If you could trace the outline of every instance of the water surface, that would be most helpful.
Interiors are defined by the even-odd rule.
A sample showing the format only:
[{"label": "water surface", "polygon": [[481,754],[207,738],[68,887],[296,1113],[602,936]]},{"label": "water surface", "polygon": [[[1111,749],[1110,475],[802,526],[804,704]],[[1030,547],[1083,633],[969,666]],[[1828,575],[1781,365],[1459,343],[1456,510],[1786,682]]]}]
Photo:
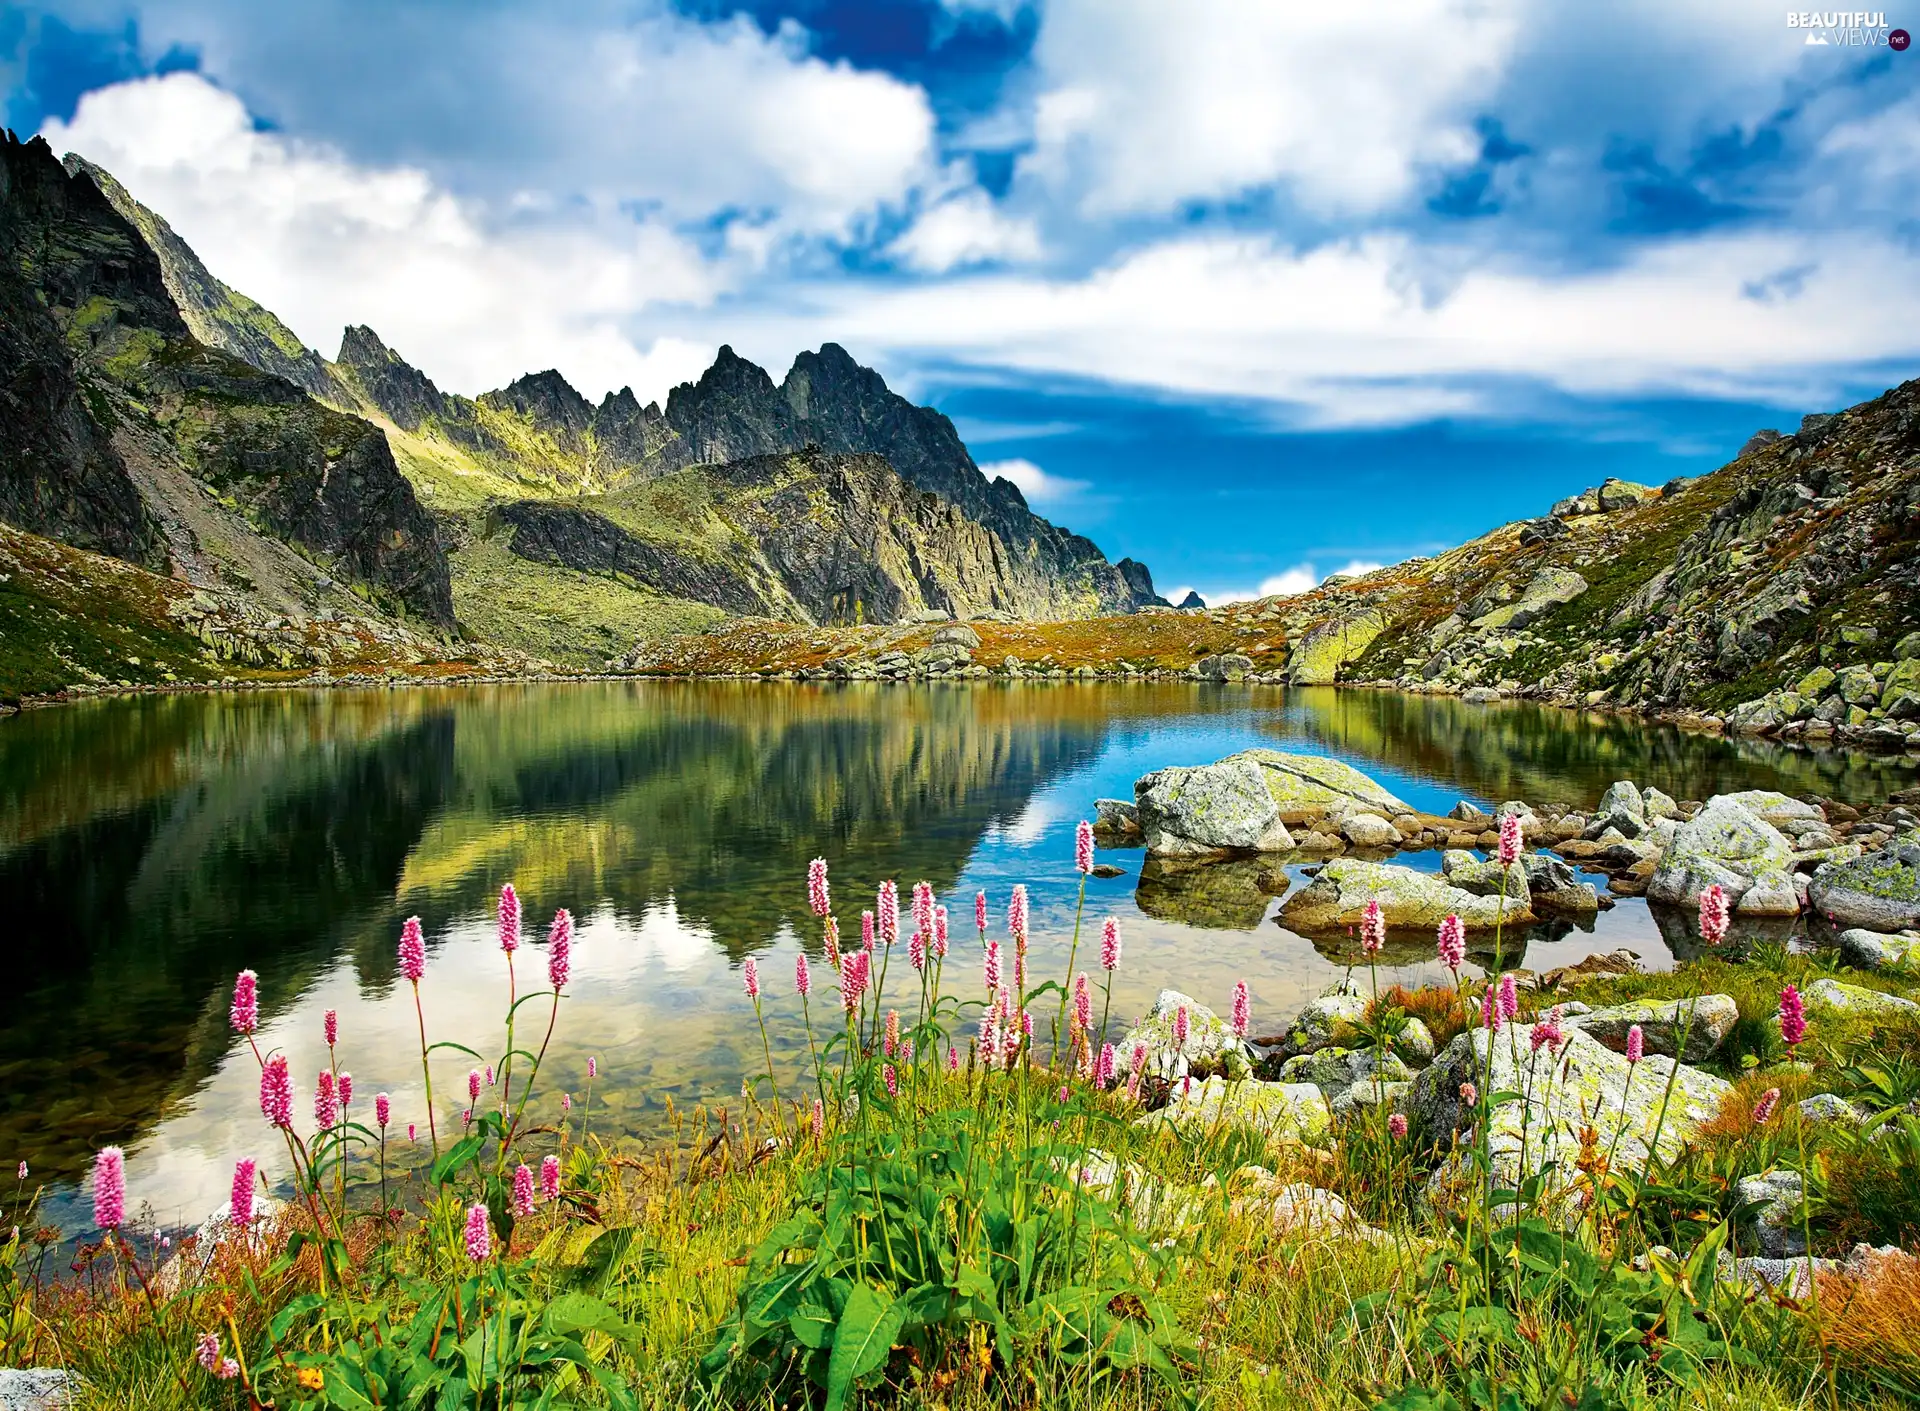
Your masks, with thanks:
[{"label": "water surface", "polygon": [[[797,1083],[806,1049],[790,978],[794,954],[818,946],[803,887],[807,859],[827,856],[843,926],[852,932],[879,879],[930,880],[955,915],[954,986],[977,993],[972,893],[987,890],[998,931],[1012,883],[1034,891],[1037,975],[1061,970],[1073,921],[1072,828],[1100,796],[1128,797],[1139,773],[1259,745],[1340,755],[1416,806],[1443,812],[1459,798],[1592,804],[1610,781],[1628,777],[1686,799],[1749,786],[1872,801],[1913,782],[1907,767],[1853,752],[1812,753],[1537,707],[1325,689],[1076,683],[895,685],[638,682],[137,697],[31,712],[0,723],[0,898],[14,938],[11,982],[0,996],[0,1166],[25,1157],[39,1174],[65,1182],[107,1141],[128,1146],[131,1187],[164,1224],[196,1219],[222,1197],[235,1156],[276,1159],[255,1103],[257,1066],[225,1022],[233,973],[260,971],[266,1046],[283,1048],[308,1079],[322,1061],[321,1013],[336,1008],[357,1093],[392,1092],[397,1123],[425,1122],[412,998],[394,974],[394,940],[405,916],[421,916],[431,945],[424,999],[431,1035],[498,1052],[507,976],[492,936],[492,897],[510,879],[524,896],[531,932],[564,905],[580,920],[574,979],[547,1067],[556,1086],[586,1098],[586,1058],[598,1057],[594,1127],[639,1139],[659,1132],[669,1103],[736,1100],[741,1077],[762,1061],[739,965],[760,957],[782,1082]],[[1127,874],[1091,883],[1087,917],[1119,916],[1127,953],[1114,991],[1115,1030],[1169,984],[1222,1007],[1236,978],[1251,983],[1258,1029],[1276,1028],[1344,968],[1341,946],[1283,931],[1250,866],[1171,875],[1132,852],[1103,853]],[[1559,964],[1622,943],[1664,964],[1658,919],[1629,899],[1584,930],[1538,930],[1525,940],[1527,964]],[[449,1054],[435,1069],[444,1131],[469,1064]],[[522,991],[542,982],[544,957],[536,944],[520,953]],[[1430,972],[1414,951],[1397,973],[1412,980]],[[53,1208],[77,1224],[79,1207],[57,1192]]]}]

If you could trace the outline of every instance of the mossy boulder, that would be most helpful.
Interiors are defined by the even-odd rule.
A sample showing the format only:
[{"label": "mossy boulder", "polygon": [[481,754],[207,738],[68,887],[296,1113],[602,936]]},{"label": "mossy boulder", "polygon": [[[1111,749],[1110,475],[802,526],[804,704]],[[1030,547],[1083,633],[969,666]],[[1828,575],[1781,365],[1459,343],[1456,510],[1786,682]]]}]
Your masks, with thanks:
[{"label": "mossy boulder", "polygon": [[[1573,1196],[1586,1180],[1578,1169],[1583,1128],[1595,1128],[1601,1153],[1611,1153],[1615,1171],[1644,1172],[1657,1135],[1659,1156],[1672,1160],[1702,1124],[1714,1118],[1732,1088],[1728,1082],[1664,1056],[1652,1055],[1633,1065],[1586,1033],[1572,1028],[1564,1045],[1532,1049],[1524,1026],[1510,1023],[1494,1033],[1477,1027],[1458,1036],[1416,1080],[1404,1101],[1430,1140],[1446,1145],[1454,1131],[1462,1132],[1460,1147],[1433,1173],[1427,1188],[1429,1199],[1442,1211],[1456,1210],[1477,1191],[1485,1175],[1467,1154],[1474,1144],[1475,1111],[1464,1106],[1459,1086],[1471,1081],[1488,1093],[1520,1093],[1523,1098],[1494,1107],[1487,1136],[1496,1188],[1514,1189],[1531,1175],[1545,1173],[1545,1198]],[[1664,1125],[1660,1117],[1670,1075],[1674,1083]]]},{"label": "mossy boulder", "polygon": [[1912,836],[1850,861],[1822,866],[1814,875],[1809,888],[1809,907],[1843,927],[1893,933],[1920,924],[1920,844]]},{"label": "mossy boulder", "polygon": [[1259,767],[1282,822],[1291,827],[1329,817],[1339,819],[1355,812],[1368,812],[1388,819],[1410,813],[1414,810],[1364,773],[1335,758],[1259,748],[1226,757],[1230,761],[1247,761]]},{"label": "mossy boulder", "polygon": [[1263,1082],[1251,1079],[1232,1081],[1215,1075],[1202,1082],[1176,1083],[1168,1106],[1135,1119],[1135,1125],[1147,1130],[1171,1128],[1185,1135],[1203,1134],[1228,1126],[1251,1130],[1270,1140],[1312,1143],[1325,1138],[1333,1121],[1330,1104],[1319,1088],[1310,1083]]},{"label": "mossy boulder", "polygon": [[1259,767],[1237,755],[1208,765],[1167,767],[1144,776],[1135,783],[1135,805],[1149,855],[1198,856],[1239,852],[1290,851],[1294,845]]},{"label": "mossy boulder", "polygon": [[1808,1008],[1877,1019],[1894,1019],[1920,1016],[1920,1004],[1908,999],[1825,977],[1815,981],[1805,991],[1804,999]]},{"label": "mossy boulder", "polygon": [[1535,574],[1515,601],[1494,608],[1469,624],[1476,631],[1492,631],[1504,628],[1524,629],[1557,608],[1585,593],[1590,585],[1580,574],[1565,568],[1544,568]]},{"label": "mossy boulder", "polygon": [[1369,609],[1340,620],[1322,623],[1310,630],[1294,644],[1290,650],[1287,671],[1290,684],[1330,684],[1336,681],[1341,667],[1361,657],[1389,625],[1385,614]]},{"label": "mossy boulder", "polygon": [[1598,1010],[1564,1021],[1567,1028],[1579,1028],[1615,1052],[1625,1052],[1629,1030],[1637,1024],[1642,1030],[1645,1053],[1677,1056],[1684,1032],[1687,1061],[1696,1062],[1715,1052],[1739,1020],[1737,1001],[1724,994],[1700,995],[1697,1001],[1687,999],[1635,1001]]},{"label": "mossy boulder", "polygon": [[1785,835],[1733,796],[1714,796],[1695,817],[1679,825],[1646,890],[1651,900],[1677,905],[1693,905],[1710,886],[1719,885],[1735,905],[1745,894],[1763,882],[1772,896],[1782,884],[1791,892],[1792,847]]},{"label": "mossy boulder", "polygon": [[1278,1076],[1282,1083],[1312,1083],[1331,1099],[1363,1080],[1376,1080],[1383,1083],[1403,1083],[1412,1080],[1413,1072],[1393,1052],[1377,1057],[1372,1049],[1354,1049],[1332,1046],[1291,1058],[1282,1067]]},{"label": "mossy boulder", "polygon": [[1308,886],[1292,894],[1282,908],[1281,923],[1298,932],[1322,932],[1359,925],[1368,902],[1378,900],[1389,928],[1433,930],[1448,913],[1458,915],[1468,930],[1523,925],[1535,919],[1527,903],[1495,896],[1480,896],[1450,885],[1444,878],[1404,867],[1343,857],[1328,862]]},{"label": "mossy boulder", "polygon": [[[1143,1046],[1148,1050],[1147,1073],[1171,1081],[1185,1078],[1196,1066],[1221,1068],[1233,1076],[1243,1076],[1252,1070],[1246,1045],[1233,1036],[1226,1022],[1210,1009],[1179,991],[1163,988],[1149,1012],[1122,1040],[1116,1051],[1130,1065],[1135,1048]],[[1188,1034],[1184,1045],[1176,1044],[1174,1035],[1177,1012],[1184,1007],[1188,1013]]]},{"label": "mossy boulder", "polygon": [[1356,1040],[1358,1024],[1365,1018],[1368,1000],[1348,984],[1339,984],[1308,1003],[1296,1017],[1285,1036],[1284,1049],[1291,1054],[1311,1054],[1336,1045],[1348,1045]]},{"label": "mossy boulder", "polygon": [[1838,935],[1836,945],[1846,963],[1858,969],[1876,971],[1899,968],[1910,964],[1920,957],[1920,937],[1882,933],[1862,928],[1848,928]]}]

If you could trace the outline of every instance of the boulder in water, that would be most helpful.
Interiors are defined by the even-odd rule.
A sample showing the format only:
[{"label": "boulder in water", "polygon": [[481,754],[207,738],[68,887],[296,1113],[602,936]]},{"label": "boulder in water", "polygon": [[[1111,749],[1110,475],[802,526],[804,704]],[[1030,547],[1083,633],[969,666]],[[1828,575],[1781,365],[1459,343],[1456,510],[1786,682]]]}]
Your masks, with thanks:
[{"label": "boulder in water", "polygon": [[1208,765],[1164,768],[1142,777],[1135,784],[1135,802],[1148,853],[1156,855],[1193,856],[1239,852],[1291,851],[1293,842],[1259,768],[1242,758],[1234,757]]},{"label": "boulder in water", "polygon": [[1468,929],[1492,929],[1499,925],[1524,925],[1535,918],[1525,902],[1480,896],[1449,885],[1444,878],[1399,866],[1343,857],[1328,861],[1310,885],[1294,893],[1282,907],[1281,923],[1299,932],[1325,931],[1359,925],[1368,902],[1379,901],[1388,928],[1433,930],[1447,914],[1457,914]]},{"label": "boulder in water", "polygon": [[1676,905],[1694,905],[1710,886],[1719,885],[1734,906],[1758,885],[1764,899],[1776,896],[1781,885],[1791,892],[1792,847],[1787,837],[1732,796],[1715,796],[1691,819],[1679,825],[1646,889],[1649,899]]}]

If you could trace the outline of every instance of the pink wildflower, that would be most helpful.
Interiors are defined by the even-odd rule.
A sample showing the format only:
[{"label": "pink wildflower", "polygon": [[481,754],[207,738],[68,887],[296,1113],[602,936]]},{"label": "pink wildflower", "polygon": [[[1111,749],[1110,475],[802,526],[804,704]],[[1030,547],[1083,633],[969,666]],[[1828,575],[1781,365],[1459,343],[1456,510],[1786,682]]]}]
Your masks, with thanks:
[{"label": "pink wildflower", "polygon": [[19,1164],[18,1169],[18,1180],[23,1182],[27,1179],[29,1172],[28,1162],[23,1159]]},{"label": "pink wildflower", "polygon": [[1148,1047],[1144,1044],[1136,1044],[1132,1051],[1130,1062],[1129,1095],[1134,1098],[1138,1097],[1149,1055]]},{"label": "pink wildflower", "polygon": [[570,1093],[562,1092],[560,1096],[560,1102],[563,1113],[570,1113],[572,1102]]},{"label": "pink wildflower", "polygon": [[527,1219],[535,1213],[535,1178],[532,1169],[523,1162],[517,1165],[512,1178],[512,1208],[516,1218]]},{"label": "pink wildflower", "polygon": [[328,1008],[323,1015],[323,1035],[327,1046],[331,1049],[337,1045],[338,1035],[338,1022],[337,1011]]},{"label": "pink wildflower", "polygon": [[398,948],[398,967],[402,977],[417,985],[423,976],[426,957],[424,941],[420,920],[416,915],[404,921]]},{"label": "pink wildflower", "polygon": [[1560,1022],[1565,1010],[1562,1006],[1555,1006],[1545,1018],[1536,1022],[1530,1032],[1531,1050],[1537,1053],[1543,1046],[1557,1048],[1566,1040]]},{"label": "pink wildflower", "polygon": [[196,1341],[196,1358],[200,1365],[209,1372],[213,1372],[218,1366],[220,1358],[220,1346],[218,1333],[209,1331],[199,1335]]},{"label": "pink wildflower", "polygon": [[1752,1112],[1752,1120],[1755,1125],[1764,1125],[1770,1120],[1781,1097],[1781,1090],[1777,1088],[1769,1088],[1758,1100]]},{"label": "pink wildflower", "polygon": [[927,955],[926,933],[916,930],[910,941],[908,954],[910,966],[917,972],[924,971]]},{"label": "pink wildflower", "polygon": [[876,934],[876,919],[873,911],[862,911],[862,949],[870,954],[875,948]]},{"label": "pink wildflower", "polygon": [[1517,982],[1512,972],[1501,975],[1498,1000],[1502,1022],[1510,1022],[1517,1018],[1519,1007],[1517,992]]},{"label": "pink wildflower", "polygon": [[340,1105],[342,1109],[350,1108],[353,1088],[353,1080],[350,1072],[343,1071],[339,1074],[338,1083]]},{"label": "pink wildflower", "polygon": [[817,1096],[812,1102],[811,1125],[812,1131],[817,1138],[823,1138],[825,1131],[825,1111],[823,1101]]},{"label": "pink wildflower", "polygon": [[890,1009],[886,1014],[884,1026],[884,1036],[885,1050],[888,1056],[892,1056],[899,1045],[900,1023],[898,1011]]},{"label": "pink wildflower", "polygon": [[1383,911],[1377,899],[1369,899],[1363,911],[1360,928],[1362,950],[1369,957],[1377,956],[1383,950],[1386,931]]},{"label": "pink wildflower", "polygon": [[866,986],[871,960],[869,952],[861,951],[845,958],[842,967],[840,988],[844,1007],[850,1015],[857,1010]]},{"label": "pink wildflower", "polygon": [[407,1139],[410,1145],[416,1141],[417,1125],[409,1122],[407,1130]]},{"label": "pink wildflower", "polygon": [[126,1202],[124,1151],[116,1146],[108,1146],[97,1153],[93,1175],[93,1195],[95,1223],[102,1230],[116,1230],[124,1223]]},{"label": "pink wildflower", "polygon": [[958,1073],[960,1064],[957,1046],[950,1045],[947,1054],[947,1071],[951,1074]]},{"label": "pink wildflower", "polygon": [[565,988],[570,975],[571,945],[575,925],[569,911],[563,908],[556,912],[548,933],[548,970],[551,987],[557,992]]},{"label": "pink wildflower", "polygon": [[1084,1032],[1090,1032],[1092,1025],[1092,999],[1089,975],[1083,971],[1076,976],[1072,989],[1072,1006],[1074,1018],[1079,1028]]},{"label": "pink wildflower", "polygon": [[1094,841],[1092,825],[1083,819],[1076,825],[1075,846],[1075,870],[1084,876],[1092,872],[1094,864]]},{"label": "pink wildflower", "polygon": [[1404,1114],[1397,1112],[1390,1115],[1388,1119],[1388,1129],[1392,1139],[1401,1140],[1407,1136],[1408,1128],[1408,1121]]},{"label": "pink wildflower", "polygon": [[383,1130],[390,1124],[391,1110],[391,1099],[388,1093],[382,1092],[375,1095],[374,1106],[377,1126]]},{"label": "pink wildflower", "polygon": [[823,923],[823,955],[830,967],[837,971],[841,967],[842,957],[839,942],[839,932],[836,918],[828,916]]},{"label": "pink wildflower", "polygon": [[217,1378],[224,1380],[232,1380],[238,1377],[240,1372],[240,1365],[237,1360],[231,1357],[227,1357],[222,1359],[214,1374]]},{"label": "pink wildflower", "polygon": [[988,905],[987,896],[983,889],[976,893],[974,906],[977,930],[984,935],[987,925]]},{"label": "pink wildflower", "polygon": [[936,959],[943,961],[949,949],[949,917],[947,908],[943,905],[935,907],[935,915],[933,954]]},{"label": "pink wildflower", "polygon": [[558,1155],[549,1154],[543,1158],[540,1173],[540,1187],[543,1198],[549,1201],[557,1199],[560,1193],[561,1171]]},{"label": "pink wildflower", "polygon": [[340,1118],[339,1098],[333,1074],[330,1070],[322,1069],[318,1075],[314,1105],[314,1112],[317,1125],[323,1131],[338,1125]]},{"label": "pink wildflower", "polygon": [[983,965],[985,986],[990,992],[1000,988],[1002,968],[1000,943],[995,940],[987,943],[984,954]]},{"label": "pink wildflower", "polygon": [[258,1027],[258,978],[256,972],[249,969],[240,971],[236,978],[232,1003],[230,1009],[230,1021],[234,1031],[243,1035],[250,1035],[256,1032]]},{"label": "pink wildflower", "polygon": [[1008,912],[1009,931],[1017,938],[1024,938],[1028,931],[1029,921],[1029,904],[1027,890],[1024,884],[1015,884],[1011,893]]},{"label": "pink wildflower", "polygon": [[811,979],[807,956],[802,952],[796,956],[795,971],[795,981],[796,991],[803,999],[810,994],[811,986]]},{"label": "pink wildflower", "polygon": [[933,927],[934,894],[931,884],[921,880],[914,885],[912,893],[912,911],[916,931],[924,935],[931,935]]},{"label": "pink wildflower", "polygon": [[1234,986],[1231,1015],[1231,1027],[1235,1036],[1242,1039],[1246,1037],[1250,1028],[1250,995],[1247,983],[1243,978]]},{"label": "pink wildflower", "polygon": [[743,964],[743,984],[746,995],[751,999],[758,1001],[761,993],[757,963],[753,957],[748,957]]},{"label": "pink wildflower", "polygon": [[1498,827],[1497,861],[1504,867],[1513,865],[1520,857],[1522,833],[1520,821],[1517,813],[1508,813],[1501,817]]},{"label": "pink wildflower", "polygon": [[513,885],[509,883],[502,886],[498,907],[498,935],[501,950],[511,956],[520,944],[521,915],[520,903]]},{"label": "pink wildflower", "polygon": [[1112,1042],[1105,1042],[1102,1047],[1096,1062],[1094,1080],[1096,1087],[1103,1090],[1112,1087],[1116,1074],[1116,1052]]},{"label": "pink wildflower", "polygon": [[1804,1003],[1796,987],[1789,983],[1780,993],[1779,1014],[1783,1039],[1790,1047],[1797,1046],[1806,1037],[1807,1027]]},{"label": "pink wildflower", "polygon": [[1465,959],[1466,943],[1464,924],[1456,914],[1448,914],[1439,925],[1436,944],[1438,958],[1449,970],[1457,975]]},{"label": "pink wildflower", "polygon": [[487,1261],[491,1252],[491,1235],[488,1210],[484,1204],[476,1203],[468,1210],[465,1231],[465,1241],[468,1258],[475,1263]]},{"label": "pink wildflower", "polygon": [[1117,919],[1110,917],[1103,922],[1100,955],[1100,962],[1103,969],[1110,972],[1116,970],[1120,962],[1121,954],[1121,938]]},{"label": "pink wildflower", "polygon": [[1483,991],[1481,1005],[1481,1020],[1484,1028],[1493,1029],[1498,1027],[1499,1020],[1496,987],[1490,985]]},{"label": "pink wildflower", "polygon": [[899,902],[897,888],[894,882],[890,879],[881,883],[877,893],[876,916],[881,942],[889,947],[897,940],[899,929]]},{"label": "pink wildflower", "polygon": [[1631,1065],[1637,1064],[1642,1060],[1644,1053],[1644,1037],[1641,1025],[1631,1025],[1627,1035],[1625,1053],[1626,1061]]},{"label": "pink wildflower", "polygon": [[495,1071],[492,1065],[488,1063],[484,1070],[485,1083],[487,1087],[491,1087],[495,1085],[496,1079]]},{"label": "pink wildflower", "polygon": [[1471,1081],[1466,1081],[1461,1083],[1458,1090],[1461,1101],[1464,1105],[1470,1108],[1476,1105],[1479,1099],[1477,1085]]},{"label": "pink wildflower", "polygon": [[482,1075],[480,1070],[470,1070],[468,1081],[468,1089],[470,1102],[477,1103],[482,1089]]},{"label": "pink wildflower", "polygon": [[901,1062],[903,1067],[912,1067],[915,1051],[915,1045],[913,1039],[909,1038],[903,1040],[901,1044]]},{"label": "pink wildflower", "polygon": [[1190,1031],[1190,1015],[1187,1007],[1183,1005],[1178,1007],[1174,1018],[1172,1032],[1175,1047],[1183,1049],[1187,1043]]},{"label": "pink wildflower", "polygon": [[808,864],[808,898],[810,908],[817,917],[826,918],[830,912],[830,893],[828,879],[828,864],[824,858],[815,858]]},{"label": "pink wildflower", "polygon": [[1699,929],[1701,937],[1710,945],[1717,946],[1723,942],[1727,934],[1729,923],[1729,910],[1725,893],[1717,883],[1705,889],[1699,897]]},{"label": "pink wildflower", "polygon": [[892,1063],[888,1063],[883,1066],[883,1075],[886,1088],[890,1098],[896,1098],[898,1094],[898,1076],[895,1067]]},{"label": "pink wildflower", "polygon": [[1033,1038],[1035,1023],[1034,1016],[1030,1010],[1021,1010],[1021,1030],[1023,1039],[1030,1044]]},{"label": "pink wildflower", "polygon": [[590,1056],[587,1063],[587,1075],[590,1080],[597,1078],[597,1056]]}]

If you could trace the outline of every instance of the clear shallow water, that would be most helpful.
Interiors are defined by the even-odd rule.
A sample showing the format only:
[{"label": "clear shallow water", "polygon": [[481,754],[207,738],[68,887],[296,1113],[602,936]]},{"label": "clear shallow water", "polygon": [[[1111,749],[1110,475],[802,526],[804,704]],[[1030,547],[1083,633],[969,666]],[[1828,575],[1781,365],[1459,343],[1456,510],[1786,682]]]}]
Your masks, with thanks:
[{"label": "clear shallow water", "polygon": [[[639,1138],[661,1131],[668,1105],[731,1098],[762,1061],[739,965],[759,955],[782,1084],[797,1084],[806,1048],[791,984],[794,953],[818,945],[803,889],[806,859],[826,855],[846,933],[882,878],[931,881],[956,918],[948,988],[978,993],[972,892],[987,889],[997,931],[1014,881],[1034,893],[1036,977],[1060,973],[1073,921],[1072,828],[1100,796],[1128,797],[1139,773],[1263,745],[1343,756],[1416,806],[1444,812],[1458,798],[1592,804],[1611,780],[1628,777],[1686,799],[1749,786],[1868,800],[1912,783],[1911,770],[1861,754],[1793,752],[1570,712],[1352,691],[1072,683],[914,687],[661,682],[129,698],[28,713],[0,723],[0,899],[13,939],[9,982],[0,994],[0,1169],[25,1157],[38,1175],[65,1182],[107,1141],[128,1146],[131,1193],[166,1224],[196,1220],[223,1197],[235,1157],[277,1158],[256,1106],[257,1065],[225,1022],[233,973],[248,965],[262,974],[263,1038],[310,1076],[323,1061],[322,1011],[341,1012],[342,1057],[364,1108],[380,1089],[393,1092],[396,1123],[425,1122],[411,994],[394,979],[394,940],[405,916],[421,915],[431,946],[424,1000],[431,1036],[499,1052],[506,983],[490,915],[501,882],[517,884],[534,934],[560,905],[580,920],[574,975],[546,1075],[583,1099],[587,1056],[599,1057],[593,1126]],[[1088,940],[1106,914],[1121,918],[1127,953],[1114,993],[1115,1031],[1168,984],[1222,1007],[1236,978],[1250,981],[1258,1030],[1274,1029],[1345,968],[1340,947],[1281,930],[1246,864],[1170,876],[1131,852],[1102,852],[1128,874],[1089,885]],[[1524,963],[1543,967],[1623,944],[1665,963],[1657,916],[1628,899],[1583,931],[1530,935]],[[466,1059],[435,1059],[443,1133],[462,1102]],[[1392,975],[1413,981],[1432,972],[1424,947],[1407,947]],[[544,983],[539,946],[520,953],[522,991]],[[71,1226],[81,1218],[68,1190],[51,1207]]]}]

